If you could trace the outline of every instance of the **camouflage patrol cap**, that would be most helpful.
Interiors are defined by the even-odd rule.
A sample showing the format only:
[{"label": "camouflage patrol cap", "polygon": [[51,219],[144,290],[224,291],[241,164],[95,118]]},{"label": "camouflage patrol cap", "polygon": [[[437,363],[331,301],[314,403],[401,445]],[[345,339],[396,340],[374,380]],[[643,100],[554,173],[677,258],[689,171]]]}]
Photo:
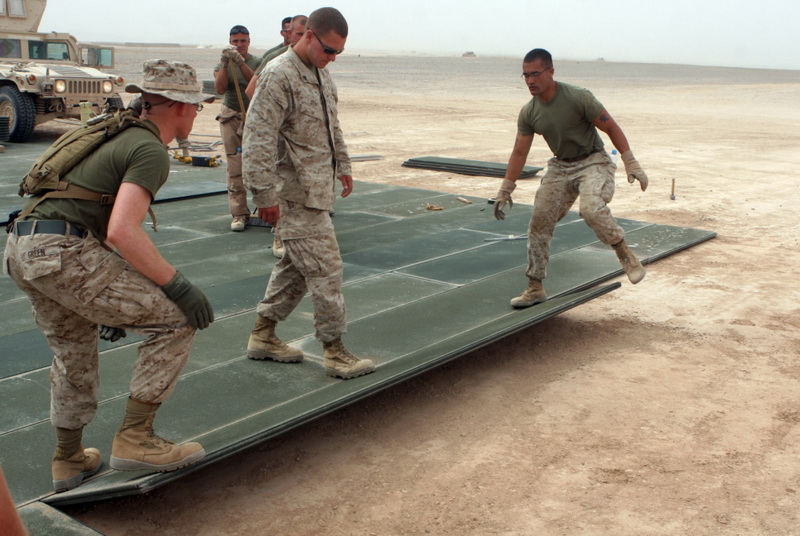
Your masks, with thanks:
[{"label": "camouflage patrol cap", "polygon": [[202,92],[202,85],[198,82],[195,69],[183,62],[171,62],[164,59],[146,60],[143,65],[143,79],[141,83],[135,84],[127,84],[125,90],[129,93],[147,93],[159,95],[175,101],[193,104],[201,102],[212,102],[216,97]]}]

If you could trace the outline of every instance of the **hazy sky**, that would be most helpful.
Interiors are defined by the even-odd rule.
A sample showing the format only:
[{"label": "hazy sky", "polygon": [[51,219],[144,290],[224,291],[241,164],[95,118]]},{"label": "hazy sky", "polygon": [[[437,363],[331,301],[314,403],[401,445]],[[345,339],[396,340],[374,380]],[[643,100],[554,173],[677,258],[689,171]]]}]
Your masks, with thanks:
[{"label": "hazy sky", "polygon": [[67,31],[83,41],[146,42],[221,45],[226,44],[228,31],[235,24],[245,24],[251,31],[252,47],[265,48],[278,43],[280,20],[285,16],[308,13],[327,4],[341,10],[349,24],[348,51],[416,52],[449,55],[472,51],[479,55],[501,55],[521,58],[528,50],[539,47],[548,49],[556,59],[591,60],[603,57],[608,61],[671,63],[759,68],[800,69],[800,3],[795,0],[762,0],[756,3],[733,0],[608,0],[601,2],[586,0],[557,0],[547,3],[528,0],[338,0],[333,4],[304,1],[250,0],[49,0],[40,31]]}]

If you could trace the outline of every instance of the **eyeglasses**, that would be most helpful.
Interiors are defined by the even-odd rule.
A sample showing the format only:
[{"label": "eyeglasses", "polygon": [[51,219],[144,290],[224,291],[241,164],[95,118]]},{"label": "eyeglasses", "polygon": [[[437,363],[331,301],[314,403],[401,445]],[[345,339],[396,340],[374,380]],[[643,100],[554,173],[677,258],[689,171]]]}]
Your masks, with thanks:
[{"label": "eyeglasses", "polygon": [[340,50],[335,49],[328,46],[323,43],[315,32],[312,29],[312,32],[316,38],[322,48],[324,53],[330,55],[338,55],[345,51],[344,49]]},{"label": "eyeglasses", "polygon": [[147,101],[143,101],[142,106],[144,110],[149,110],[153,107],[169,103],[167,107],[170,108],[178,101],[166,100],[154,103]]},{"label": "eyeglasses", "polygon": [[535,71],[528,73],[523,72],[520,77],[527,81],[530,77],[537,79],[544,73],[550,71],[550,69],[546,69],[545,71]]},{"label": "eyeglasses", "polygon": [[230,29],[230,35],[241,34],[249,35],[249,31],[248,30],[245,26],[241,25],[237,25]]}]

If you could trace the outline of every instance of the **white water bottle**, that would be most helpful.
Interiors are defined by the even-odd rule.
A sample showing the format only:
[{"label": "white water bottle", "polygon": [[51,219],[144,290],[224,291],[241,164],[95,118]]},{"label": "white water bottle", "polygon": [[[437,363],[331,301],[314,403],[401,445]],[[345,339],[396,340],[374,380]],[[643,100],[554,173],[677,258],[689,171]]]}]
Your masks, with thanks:
[{"label": "white water bottle", "polygon": [[615,149],[613,150],[612,150],[609,156],[610,156],[612,162],[616,165],[618,164],[619,155],[617,150]]}]

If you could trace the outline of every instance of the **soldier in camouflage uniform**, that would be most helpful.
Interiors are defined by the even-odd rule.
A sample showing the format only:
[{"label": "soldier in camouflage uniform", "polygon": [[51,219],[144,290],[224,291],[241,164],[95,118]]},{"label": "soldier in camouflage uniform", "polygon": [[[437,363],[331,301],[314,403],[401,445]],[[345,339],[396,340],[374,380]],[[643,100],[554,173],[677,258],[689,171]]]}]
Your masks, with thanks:
[{"label": "soldier in camouflage uniform", "polygon": [[597,129],[605,132],[622,156],[629,182],[639,181],[643,192],[649,181],[630,149],[626,136],[604,107],[588,90],[553,80],[552,56],[545,49],[534,49],[524,57],[522,75],[533,98],[522,109],[519,115],[517,136],[504,179],[494,204],[494,214],[497,219],[504,219],[504,205],[513,206],[511,195],[527,158],[535,133],[542,135],[555,156],[548,161],[547,171],[536,194],[528,234],[528,285],[521,295],[512,299],[510,304],[517,309],[544,302],[547,298],[542,282],[546,275],[550,244],[556,224],[566,215],[576,199],[580,195],[580,214],[602,242],[613,247],[630,281],[635,284],[644,278],[645,270],[624,242],[624,232],[614,219],[608,206],[613,197],[615,165],[607,154]]},{"label": "soldier in camouflage uniform", "polygon": [[152,422],[161,403],[169,397],[186,362],[196,330],[206,328],[213,319],[213,310],[205,295],[173,268],[160,254],[141,225],[153,199],[169,175],[170,160],[166,146],[175,136],[187,137],[202,103],[214,101],[214,97],[202,93],[194,69],[185,63],[150,60],[144,63],[144,82],[127,86],[127,92],[140,93],[144,114],[154,131],[132,126],[119,133],[81,161],[62,178],[67,182],[98,192],[117,195],[112,206],[74,198],[42,200],[23,221],[16,221],[6,243],[4,269],[31,300],[36,322],[47,339],[54,358],[51,370],[51,421],[56,430],[57,446],[52,464],[53,484],[57,492],[74,488],[100,469],[101,455],[97,449],[82,447],[82,430],[96,414],[99,373],[98,325],[104,338],[115,339],[129,329],[147,336],[139,347],[123,424],[113,440],[111,462],[112,469],[170,471],[198,461],[206,454],[199,443],[177,445],[155,434]]},{"label": "soldier in camouflage uniform", "polygon": [[335,86],[325,66],[343,51],[348,31],[347,23],[339,11],[332,8],[321,8],[310,15],[304,35],[295,45],[269,64],[259,79],[244,129],[244,180],[259,207],[279,206],[280,220],[274,208],[259,208],[260,218],[276,224],[285,249],[284,257],[274,266],[264,297],[257,306],[257,320],[248,342],[248,358],[295,362],[303,360],[303,352],[285,344],[275,335],[275,326],[294,310],[306,292],[310,290],[314,313],[316,336],[323,344],[324,367],[329,375],[346,379],[372,372],[375,366],[370,359],[358,359],[344,347],[340,337],[346,330],[345,306],[341,290],[343,265],[330,214],[335,198],[336,178],[343,184],[342,198],[349,195],[353,187],[350,162],[337,117],[337,95]]},{"label": "soldier in camouflage uniform", "polygon": [[[254,94],[258,78],[268,62],[286,52],[290,46],[294,46],[302,37],[305,33],[305,27],[309,18],[304,15],[298,15],[290,19],[290,24],[285,34],[289,40],[288,44],[274,48],[263,55],[258,66],[244,93],[251,99]],[[275,257],[282,258],[285,252],[282,241],[273,227],[273,241],[272,252]]]}]

